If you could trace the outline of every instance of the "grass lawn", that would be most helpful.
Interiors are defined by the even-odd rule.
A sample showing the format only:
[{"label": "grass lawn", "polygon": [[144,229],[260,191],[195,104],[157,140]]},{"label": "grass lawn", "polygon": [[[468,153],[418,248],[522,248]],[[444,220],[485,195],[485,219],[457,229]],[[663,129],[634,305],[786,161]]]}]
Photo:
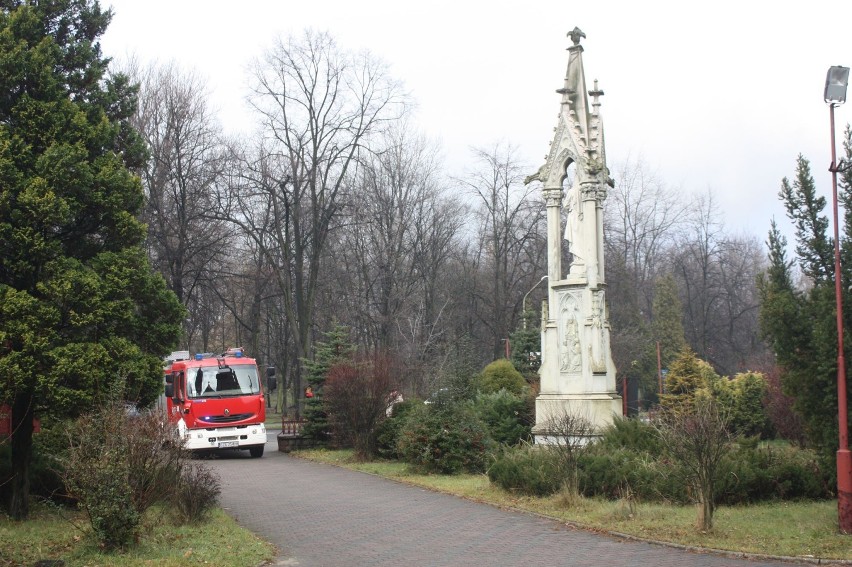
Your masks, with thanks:
[{"label": "grass lawn", "polygon": [[0,516],[0,566],[34,565],[38,560],[63,560],[65,566],[159,566],[174,567],[198,564],[225,567],[254,567],[274,557],[275,548],[239,526],[221,510],[216,510],[206,523],[190,526],[175,526],[161,509],[150,511],[146,517],[139,545],[125,552],[104,553],[90,536],[86,519],[81,513],[35,505],[28,522],[15,522],[4,516]]},{"label": "grass lawn", "polygon": [[718,508],[714,516],[714,530],[704,534],[695,528],[697,512],[695,507],[649,503],[568,497],[561,495],[539,498],[514,495],[492,485],[485,475],[422,475],[411,472],[406,464],[395,462],[354,463],[351,451],[306,450],[294,452],[295,456],[345,467],[503,507],[523,510],[573,523],[589,529],[616,532],[653,540],[692,546],[770,555],[852,560],[852,536],[839,535],[837,529],[837,501],[813,502],[777,502],[754,505]]},{"label": "grass lawn", "polygon": [[267,429],[281,429],[282,421],[282,413],[275,412],[273,408],[266,408],[266,415],[265,424]]}]

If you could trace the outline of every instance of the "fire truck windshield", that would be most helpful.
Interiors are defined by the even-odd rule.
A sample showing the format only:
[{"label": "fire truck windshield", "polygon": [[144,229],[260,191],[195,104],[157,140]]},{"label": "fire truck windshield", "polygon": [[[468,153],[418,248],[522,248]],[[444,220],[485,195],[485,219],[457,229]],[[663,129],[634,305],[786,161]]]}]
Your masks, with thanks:
[{"label": "fire truck windshield", "polygon": [[206,367],[187,370],[187,394],[190,399],[195,398],[222,397],[255,394],[259,393],[259,384],[256,369],[253,365],[236,365],[221,367]]}]

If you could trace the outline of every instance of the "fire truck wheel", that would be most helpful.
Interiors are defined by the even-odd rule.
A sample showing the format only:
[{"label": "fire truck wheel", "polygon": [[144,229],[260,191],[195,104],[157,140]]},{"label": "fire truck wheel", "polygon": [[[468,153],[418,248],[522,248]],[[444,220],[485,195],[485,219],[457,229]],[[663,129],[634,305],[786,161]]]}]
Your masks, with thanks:
[{"label": "fire truck wheel", "polygon": [[253,458],[259,458],[263,456],[265,446],[261,445],[259,446],[253,446],[249,448],[250,456]]}]

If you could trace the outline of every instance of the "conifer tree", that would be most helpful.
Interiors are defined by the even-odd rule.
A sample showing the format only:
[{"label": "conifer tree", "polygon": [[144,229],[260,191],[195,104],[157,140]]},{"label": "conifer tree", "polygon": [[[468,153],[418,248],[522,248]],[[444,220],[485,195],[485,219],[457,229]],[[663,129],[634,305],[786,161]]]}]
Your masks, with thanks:
[{"label": "conifer tree", "polygon": [[[768,239],[770,266],[757,282],[761,298],[760,319],[763,336],[771,346],[782,370],[781,379],[783,391],[794,399],[793,408],[803,418],[809,441],[828,456],[833,455],[838,446],[837,413],[837,339],[834,274],[833,240],[829,234],[830,223],[825,211],[826,199],[818,196],[808,160],[799,155],[794,180],[783,179],[779,195],[795,228],[795,260],[806,280],[802,286],[797,286],[791,273],[795,262],[786,260],[786,241],[773,220]],[[844,260],[841,286],[844,306],[843,323],[846,329],[851,328],[849,283],[851,274],[849,242],[852,233],[848,208],[841,232],[841,253]],[[852,173],[847,172],[839,179],[840,199],[848,206],[852,197]],[[852,142],[848,126],[845,136],[846,161],[852,159]],[[849,334],[844,349],[849,352]]]},{"label": "conifer tree", "polygon": [[537,372],[541,362],[541,328],[540,315],[529,309],[523,316],[525,323],[520,329],[516,329],[510,336],[511,356],[511,361],[515,369],[523,375],[526,380],[531,382],[538,379]]},{"label": "conifer tree", "polygon": [[111,12],[102,10],[96,0],[56,0],[41,2],[6,0],[0,4],[0,257],[0,402],[10,405],[12,415],[11,480],[0,484],[9,494],[9,513],[15,520],[28,517],[29,467],[32,455],[33,418],[40,415],[43,424],[51,418],[72,417],[93,408],[119,382],[125,398],[141,405],[152,403],[162,389],[161,357],[177,342],[183,310],[161,278],[151,273],[144,250],[145,226],[135,218],[144,200],[140,180],[127,168],[139,168],[146,154],[139,137],[128,125],[135,105],[135,90],[123,76],[106,76],[109,60],[101,55],[98,40],[110,22]]},{"label": "conifer tree", "polygon": [[707,363],[699,359],[691,348],[685,347],[671,363],[665,382],[665,392],[661,397],[660,404],[666,412],[688,413],[694,410],[696,406],[696,398],[701,390],[705,390],[709,397],[710,393],[709,387],[714,380],[720,379]]},{"label": "conifer tree", "polygon": [[352,359],[355,353],[355,347],[350,341],[348,328],[339,324],[335,324],[332,329],[324,334],[324,340],[316,342],[314,359],[302,361],[307,373],[306,378],[307,388],[311,389],[311,397],[306,397],[304,392],[295,392],[297,399],[304,399],[304,417],[307,421],[303,429],[303,434],[308,438],[320,443],[326,442],[329,438],[330,426],[323,402],[323,388],[329,372],[335,365]]}]

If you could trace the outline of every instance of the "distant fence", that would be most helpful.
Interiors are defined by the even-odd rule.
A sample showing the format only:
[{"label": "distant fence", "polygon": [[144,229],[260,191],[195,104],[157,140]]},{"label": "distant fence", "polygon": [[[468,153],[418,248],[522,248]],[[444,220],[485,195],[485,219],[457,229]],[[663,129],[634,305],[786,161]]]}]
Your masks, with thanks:
[{"label": "distant fence", "polygon": [[294,449],[304,448],[308,446],[310,440],[306,439],[302,436],[302,431],[306,421],[305,419],[292,419],[282,418],[282,430],[277,439],[279,451],[287,453]]}]

